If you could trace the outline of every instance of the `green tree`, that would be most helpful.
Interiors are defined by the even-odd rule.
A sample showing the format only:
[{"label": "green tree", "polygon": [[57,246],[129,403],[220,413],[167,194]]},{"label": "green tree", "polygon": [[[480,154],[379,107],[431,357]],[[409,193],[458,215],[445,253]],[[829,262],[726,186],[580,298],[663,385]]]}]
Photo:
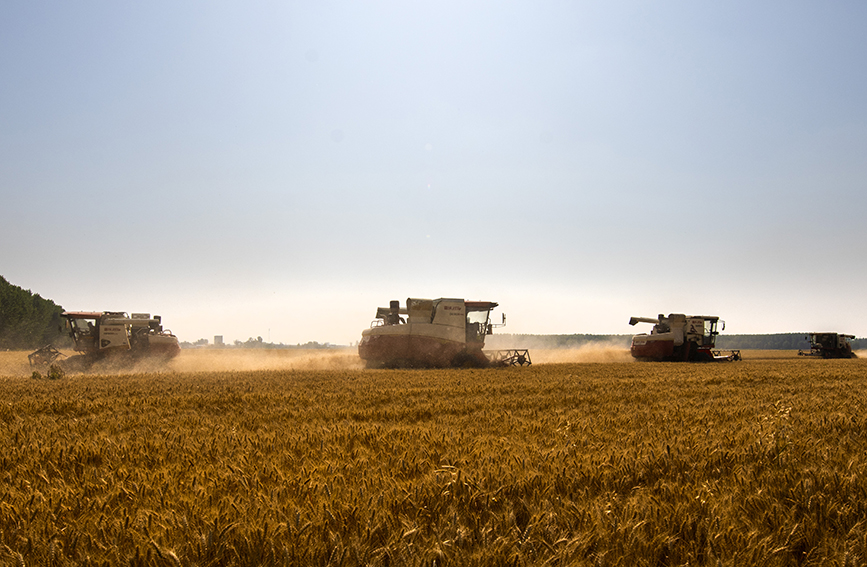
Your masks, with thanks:
[{"label": "green tree", "polygon": [[61,322],[62,307],[53,302],[20,287],[10,284],[4,277],[0,276],[0,349],[34,349],[55,342],[63,336],[63,326]]}]

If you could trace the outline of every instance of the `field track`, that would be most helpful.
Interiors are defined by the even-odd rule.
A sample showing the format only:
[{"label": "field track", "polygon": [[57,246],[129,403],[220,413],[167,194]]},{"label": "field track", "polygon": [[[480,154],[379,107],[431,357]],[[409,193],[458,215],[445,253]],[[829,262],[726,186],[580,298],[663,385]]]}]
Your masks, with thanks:
[{"label": "field track", "polygon": [[246,362],[201,351],[183,353],[170,372],[74,375],[55,380],[31,379],[25,353],[0,353],[0,565],[636,565],[862,565],[867,563],[867,360],[822,361],[798,358],[794,353],[746,353],[744,362],[725,364],[662,364],[607,361],[547,363],[518,369],[363,371],[351,352],[245,353]]}]

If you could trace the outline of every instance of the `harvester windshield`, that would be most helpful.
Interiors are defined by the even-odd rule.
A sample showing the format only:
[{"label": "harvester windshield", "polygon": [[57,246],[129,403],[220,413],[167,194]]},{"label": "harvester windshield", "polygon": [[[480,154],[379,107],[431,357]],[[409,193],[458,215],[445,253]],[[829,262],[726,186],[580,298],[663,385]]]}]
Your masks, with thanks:
[{"label": "harvester windshield", "polygon": [[718,319],[712,318],[708,318],[704,320],[704,331],[702,339],[703,345],[713,347],[715,346],[715,338],[718,334],[717,326],[718,322]]},{"label": "harvester windshield", "polygon": [[467,333],[466,340],[469,342],[474,342],[483,341],[488,329],[489,311],[472,311],[467,313]]},{"label": "harvester windshield", "polygon": [[89,319],[72,319],[71,321],[72,329],[76,334],[81,335],[87,335],[92,333],[95,329],[94,325],[95,319],[87,320]]},{"label": "harvester windshield", "polygon": [[89,352],[97,349],[98,339],[97,322],[102,313],[78,312],[67,312],[63,314],[67,321],[67,325],[74,342],[74,349],[79,352]]},{"label": "harvester windshield", "polygon": [[467,342],[484,342],[484,338],[487,334],[491,334],[491,330],[489,321],[490,311],[498,304],[493,302],[475,302],[465,301],[467,318],[466,333],[466,338]]}]

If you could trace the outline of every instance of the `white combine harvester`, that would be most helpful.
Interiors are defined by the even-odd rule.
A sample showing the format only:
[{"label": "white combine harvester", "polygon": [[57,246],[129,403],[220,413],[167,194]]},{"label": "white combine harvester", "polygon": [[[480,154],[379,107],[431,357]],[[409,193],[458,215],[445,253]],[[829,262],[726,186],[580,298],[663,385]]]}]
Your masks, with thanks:
[{"label": "white combine harvester", "polygon": [[725,354],[715,349],[715,340],[718,333],[718,324],[723,330],[726,324],[716,316],[687,316],[683,314],[669,314],[667,318],[661,314],[656,318],[632,317],[628,323],[633,326],[640,322],[654,324],[650,334],[639,334],[632,337],[631,355],[638,360],[661,361],[681,361],[700,362],[733,361],[741,360],[740,351],[731,351]]},{"label": "white combine harvester", "polygon": [[134,313],[129,316],[123,312],[66,312],[61,315],[66,319],[67,330],[74,343],[74,350],[80,354],[67,358],[50,344],[30,354],[29,359],[31,366],[48,366],[57,362],[63,370],[85,371],[98,361],[111,361],[123,365],[132,366],[135,362],[145,359],[164,361],[176,356],[181,352],[177,337],[169,331],[163,329],[160,316],[143,313]]},{"label": "white combine harvester", "polygon": [[490,322],[490,312],[499,305],[495,302],[442,298],[432,300],[408,298],[405,307],[401,307],[399,301],[393,300],[388,308],[378,308],[375,319],[369,328],[364,330],[358,346],[359,355],[366,363],[369,368],[430,367],[463,367],[522,366],[531,364],[528,351],[518,349],[494,351],[483,351],[486,336],[491,334],[495,325]]},{"label": "white combine harvester", "polygon": [[850,335],[827,332],[816,332],[808,334],[807,338],[810,342],[810,352],[804,352],[799,350],[798,354],[802,356],[807,356],[818,357],[827,359],[836,358],[857,358],[857,355],[852,351],[851,340],[855,339],[855,335]]}]

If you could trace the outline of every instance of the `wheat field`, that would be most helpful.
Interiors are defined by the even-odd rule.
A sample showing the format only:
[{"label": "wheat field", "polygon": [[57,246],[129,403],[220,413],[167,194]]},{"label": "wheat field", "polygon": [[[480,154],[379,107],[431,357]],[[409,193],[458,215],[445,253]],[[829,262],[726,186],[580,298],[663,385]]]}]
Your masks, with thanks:
[{"label": "wheat field", "polygon": [[373,565],[693,565],[864,565],[867,561],[867,440],[865,419],[867,360],[807,360],[790,353],[747,353],[741,363],[713,364],[640,363],[577,352],[521,369],[364,371],[352,352],[226,353],[187,350],[168,369],[33,379],[23,353],[0,353],[0,563],[10,565]]}]

